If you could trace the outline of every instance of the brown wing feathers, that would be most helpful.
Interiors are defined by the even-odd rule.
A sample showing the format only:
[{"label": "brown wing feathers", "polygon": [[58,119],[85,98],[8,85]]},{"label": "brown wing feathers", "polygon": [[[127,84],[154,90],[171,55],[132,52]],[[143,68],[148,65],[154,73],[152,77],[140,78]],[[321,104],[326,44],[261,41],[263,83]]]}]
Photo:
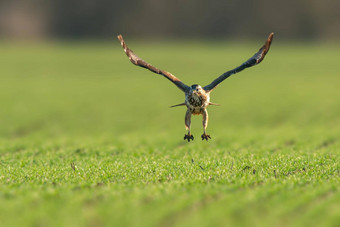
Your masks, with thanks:
[{"label": "brown wing feathers", "polygon": [[189,90],[189,87],[182,82],[176,77],[170,73],[159,69],[151,65],[140,58],[131,50],[128,48],[124,40],[123,39],[122,35],[118,35],[117,37],[119,40],[126,54],[129,58],[130,61],[134,64],[141,67],[146,68],[155,73],[162,75],[166,78],[172,82],[180,89],[185,92]]},{"label": "brown wing feathers", "polygon": [[243,70],[246,68],[253,66],[260,63],[262,61],[269,50],[273,37],[274,33],[271,33],[268,37],[265,43],[259,50],[256,54],[249,59],[240,66],[232,70],[226,72],[216,79],[210,84],[202,88],[208,92],[211,91],[220,83],[230,76]]},{"label": "brown wing feathers", "polygon": [[[220,83],[230,76],[239,72],[247,68],[258,64],[262,61],[269,50],[273,37],[274,33],[271,33],[268,37],[265,43],[254,56],[253,56],[241,65],[234,69],[226,72],[216,79],[210,84],[202,88],[207,92],[211,91]],[[118,38],[126,54],[131,62],[136,65],[141,67],[146,68],[155,73],[162,75],[166,78],[172,82],[180,89],[186,93],[190,88],[179,80],[179,79],[170,73],[166,71],[161,70],[151,65],[140,58],[129,49],[123,39],[122,35],[118,35]]]}]

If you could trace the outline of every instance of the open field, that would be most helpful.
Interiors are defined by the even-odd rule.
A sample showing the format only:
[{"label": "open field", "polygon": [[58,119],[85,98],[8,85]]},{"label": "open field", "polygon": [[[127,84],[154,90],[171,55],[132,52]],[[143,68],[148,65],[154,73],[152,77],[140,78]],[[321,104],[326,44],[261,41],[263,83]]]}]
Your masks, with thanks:
[{"label": "open field", "polygon": [[[160,76],[131,64],[116,41],[103,44],[86,43],[80,44],[0,44],[0,226],[114,226],[317,226],[335,226],[340,222],[339,165],[340,151],[340,45],[282,44],[274,39],[272,47],[264,62],[229,78],[212,93],[211,100],[223,106],[210,106],[208,133],[213,139],[208,142],[199,140],[202,133],[201,117],[193,117],[192,130],[195,140],[190,143],[183,141],[185,107],[168,108],[184,100],[184,95],[176,87]],[[264,40],[244,45],[240,43],[174,42],[150,44],[126,39],[127,43],[138,55],[154,65],[171,72],[185,83],[206,85],[222,73],[240,64],[258,50]]]}]

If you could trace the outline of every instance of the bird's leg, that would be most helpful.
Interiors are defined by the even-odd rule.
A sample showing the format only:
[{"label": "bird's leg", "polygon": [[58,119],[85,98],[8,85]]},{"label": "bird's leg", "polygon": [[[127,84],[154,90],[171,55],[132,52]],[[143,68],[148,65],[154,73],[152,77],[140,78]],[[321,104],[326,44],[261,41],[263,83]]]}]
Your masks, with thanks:
[{"label": "bird's leg", "polygon": [[189,143],[191,141],[189,140],[194,140],[193,134],[192,136],[190,132],[191,120],[191,112],[189,110],[188,108],[185,116],[185,125],[186,129],[188,132],[186,135],[185,133],[184,140],[188,140]]},{"label": "bird's leg", "polygon": [[203,122],[203,128],[204,132],[201,136],[202,140],[204,140],[204,139],[208,141],[208,139],[211,139],[210,135],[208,135],[206,134],[206,130],[208,123],[208,113],[206,109],[204,109],[204,111],[202,115],[203,115],[203,119],[202,124]]}]

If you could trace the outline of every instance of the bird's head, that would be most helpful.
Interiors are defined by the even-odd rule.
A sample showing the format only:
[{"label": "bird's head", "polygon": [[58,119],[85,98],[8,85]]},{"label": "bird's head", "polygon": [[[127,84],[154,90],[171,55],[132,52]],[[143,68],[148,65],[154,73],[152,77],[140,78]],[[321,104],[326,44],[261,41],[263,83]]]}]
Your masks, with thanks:
[{"label": "bird's head", "polygon": [[191,86],[191,89],[192,93],[197,94],[202,94],[204,90],[203,89],[200,85],[195,84]]}]

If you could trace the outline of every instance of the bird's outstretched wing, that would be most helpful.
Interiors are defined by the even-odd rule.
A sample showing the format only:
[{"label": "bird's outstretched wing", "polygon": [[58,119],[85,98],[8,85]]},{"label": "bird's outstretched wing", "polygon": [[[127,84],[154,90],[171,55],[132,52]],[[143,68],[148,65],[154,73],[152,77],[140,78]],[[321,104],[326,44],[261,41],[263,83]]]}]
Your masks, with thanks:
[{"label": "bird's outstretched wing", "polygon": [[259,50],[256,54],[249,59],[240,66],[232,70],[226,72],[213,81],[212,83],[202,88],[207,92],[212,91],[215,87],[223,81],[230,76],[239,72],[245,69],[246,68],[253,66],[260,63],[262,61],[269,50],[273,37],[274,33],[272,32],[268,37],[265,43]]},{"label": "bird's outstretched wing", "polygon": [[124,40],[123,39],[122,35],[118,35],[117,37],[119,40],[127,56],[128,56],[130,61],[134,64],[141,67],[146,68],[155,73],[162,75],[166,78],[172,82],[180,89],[184,92],[187,92],[190,88],[182,82],[176,77],[170,73],[166,71],[161,70],[151,65],[140,58],[131,50],[128,48]]}]

